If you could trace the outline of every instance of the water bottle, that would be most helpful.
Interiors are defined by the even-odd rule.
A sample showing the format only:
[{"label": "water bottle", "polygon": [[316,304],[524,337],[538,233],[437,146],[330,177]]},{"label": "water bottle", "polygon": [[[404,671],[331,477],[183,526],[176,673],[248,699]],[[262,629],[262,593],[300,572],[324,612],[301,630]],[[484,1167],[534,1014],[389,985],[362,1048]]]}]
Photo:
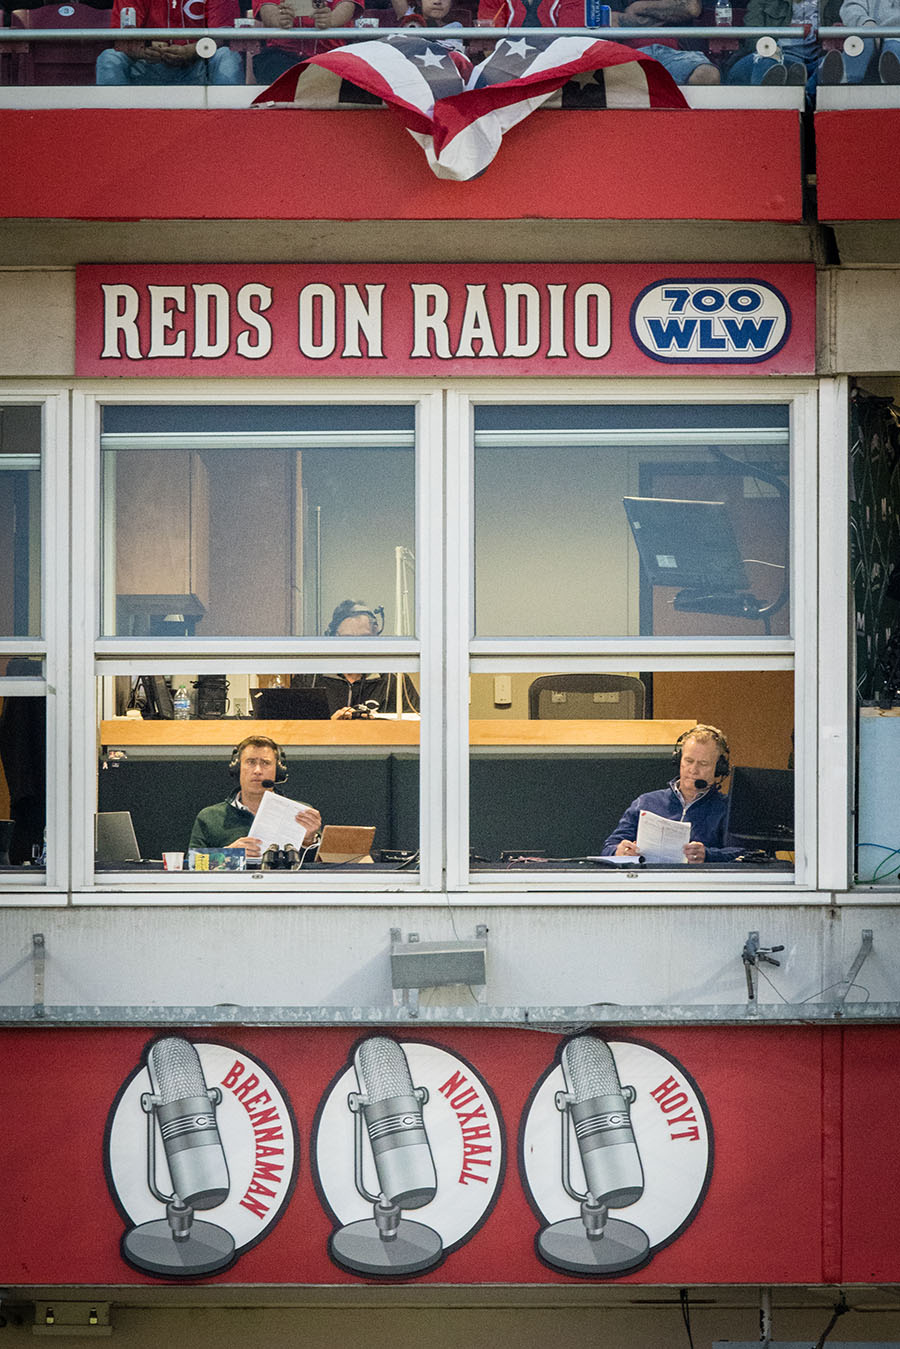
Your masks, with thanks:
[{"label": "water bottle", "polygon": [[733,25],[733,12],[731,0],[716,0],[714,11],[714,22],[716,26],[724,26],[729,27]]},{"label": "water bottle", "polygon": [[190,701],[186,686],[183,684],[178,686],[174,699],[174,715],[176,720],[187,720],[190,716]]}]

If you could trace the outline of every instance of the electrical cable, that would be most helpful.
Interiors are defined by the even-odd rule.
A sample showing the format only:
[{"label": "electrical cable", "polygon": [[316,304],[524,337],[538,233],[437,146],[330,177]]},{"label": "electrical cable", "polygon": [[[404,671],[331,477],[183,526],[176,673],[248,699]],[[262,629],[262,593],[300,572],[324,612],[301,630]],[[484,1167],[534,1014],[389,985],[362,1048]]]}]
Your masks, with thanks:
[{"label": "electrical cable", "polygon": [[819,1338],[816,1342],[814,1349],[822,1349],[831,1331],[840,1317],[850,1310],[850,1309],[842,1292],[839,1302],[835,1305],[833,1315]]},{"label": "electrical cable", "polygon": [[690,1349],[694,1349],[694,1345],[691,1328],[689,1296],[687,1288],[681,1288],[679,1291],[679,1297],[681,1313],[687,1336]]},{"label": "electrical cable", "polygon": [[888,856],[881,861],[876,868],[874,873],[870,878],[866,879],[857,878],[856,884],[871,884],[880,878],[881,868],[894,856],[900,855],[900,848],[892,848],[887,845],[883,845],[878,843],[858,843],[857,849],[866,847],[879,849],[887,852]]},{"label": "electrical cable", "polygon": [[789,1001],[772,982],[760,965],[756,964],[756,968],[758,976],[761,976],[777,995],[780,997],[783,1002],[787,1004]]}]

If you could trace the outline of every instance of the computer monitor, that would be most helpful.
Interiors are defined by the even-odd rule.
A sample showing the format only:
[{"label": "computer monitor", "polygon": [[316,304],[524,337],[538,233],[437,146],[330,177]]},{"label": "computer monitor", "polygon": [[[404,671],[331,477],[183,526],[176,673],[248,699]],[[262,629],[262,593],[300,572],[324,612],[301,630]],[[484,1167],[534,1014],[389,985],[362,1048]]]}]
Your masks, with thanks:
[{"label": "computer monitor", "polygon": [[735,766],[732,770],[728,799],[728,809],[726,821],[726,845],[774,853],[781,850],[792,851],[794,847],[794,770]]},{"label": "computer monitor", "polygon": [[260,689],[250,689],[253,717],[269,720],[327,720],[330,715],[327,693],[324,688],[317,687],[297,689],[272,687]]},{"label": "computer monitor", "polygon": [[138,862],[142,860],[134,829],[130,811],[99,812],[96,817],[95,838],[95,854],[96,862],[108,866],[112,864]]},{"label": "computer monitor", "polygon": [[759,607],[753,596],[748,593],[749,582],[736,540],[728,508],[724,502],[637,497],[624,497],[623,504],[644,571],[651,584],[677,588],[681,593],[675,598],[675,608],[702,612],[755,615]]}]

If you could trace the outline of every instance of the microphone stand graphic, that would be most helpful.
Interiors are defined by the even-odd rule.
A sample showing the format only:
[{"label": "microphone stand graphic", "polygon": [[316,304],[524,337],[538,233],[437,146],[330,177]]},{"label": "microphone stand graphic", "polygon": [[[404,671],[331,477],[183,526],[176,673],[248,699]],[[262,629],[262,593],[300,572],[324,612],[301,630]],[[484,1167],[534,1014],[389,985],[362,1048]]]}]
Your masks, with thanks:
[{"label": "microphone stand graphic", "polygon": [[[154,1197],[166,1206],[166,1218],[149,1221],[126,1232],[121,1242],[124,1255],[133,1265],[149,1273],[171,1278],[197,1277],[219,1271],[231,1263],[236,1246],[230,1233],[216,1224],[194,1220],[194,1210],[216,1207],[228,1196],[229,1182],[227,1166],[216,1126],[215,1109],[223,1097],[219,1087],[207,1088],[195,1046],[177,1036],[154,1043],[148,1055],[148,1070],[154,1091],[141,1093],[140,1104],[147,1117],[147,1185]],[[174,1191],[168,1196],[157,1185],[155,1123],[158,1118]]]},{"label": "microphone stand graphic", "polygon": [[[329,1241],[333,1258],[349,1271],[365,1275],[400,1277],[421,1272],[437,1265],[443,1253],[442,1237],[432,1227],[404,1218],[401,1210],[420,1207],[431,1202],[437,1190],[437,1178],[421,1112],[430,1097],[426,1087],[413,1087],[406,1055],[398,1043],[385,1037],[373,1037],[361,1043],[354,1056],[354,1066],[361,1091],[348,1094],[348,1106],[354,1118],[354,1184],[359,1195],[373,1206],[373,1216],[338,1228]],[[366,1189],[363,1173],[363,1119],[369,1134],[380,1192],[374,1195]]]},{"label": "microphone stand graphic", "polygon": [[[633,1086],[621,1087],[611,1051],[604,1041],[586,1034],[567,1043],[563,1056],[563,1070],[572,1090],[556,1092],[554,1100],[561,1117],[561,1182],[566,1193],[580,1204],[580,1217],[561,1220],[540,1231],[537,1241],[538,1252],[550,1265],[570,1273],[611,1275],[631,1270],[645,1263],[649,1250],[649,1237],[635,1224],[608,1217],[609,1206],[623,1207],[635,1202],[643,1192],[643,1175],[630,1121],[629,1106],[637,1097]],[[587,1187],[584,1193],[573,1188],[570,1169],[570,1113],[581,1155]]]}]

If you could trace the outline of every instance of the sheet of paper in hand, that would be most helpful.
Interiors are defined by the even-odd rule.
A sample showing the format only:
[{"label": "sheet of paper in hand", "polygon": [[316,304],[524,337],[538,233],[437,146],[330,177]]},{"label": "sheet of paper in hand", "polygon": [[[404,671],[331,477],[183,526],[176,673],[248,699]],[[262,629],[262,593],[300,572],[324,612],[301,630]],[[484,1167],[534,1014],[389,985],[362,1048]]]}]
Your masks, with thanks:
[{"label": "sheet of paper in hand", "polygon": [[690,841],[691,827],[689,823],[665,818],[647,810],[640,810],[636,842],[639,853],[643,855],[648,863],[663,863],[680,864],[685,863],[684,846]]}]

